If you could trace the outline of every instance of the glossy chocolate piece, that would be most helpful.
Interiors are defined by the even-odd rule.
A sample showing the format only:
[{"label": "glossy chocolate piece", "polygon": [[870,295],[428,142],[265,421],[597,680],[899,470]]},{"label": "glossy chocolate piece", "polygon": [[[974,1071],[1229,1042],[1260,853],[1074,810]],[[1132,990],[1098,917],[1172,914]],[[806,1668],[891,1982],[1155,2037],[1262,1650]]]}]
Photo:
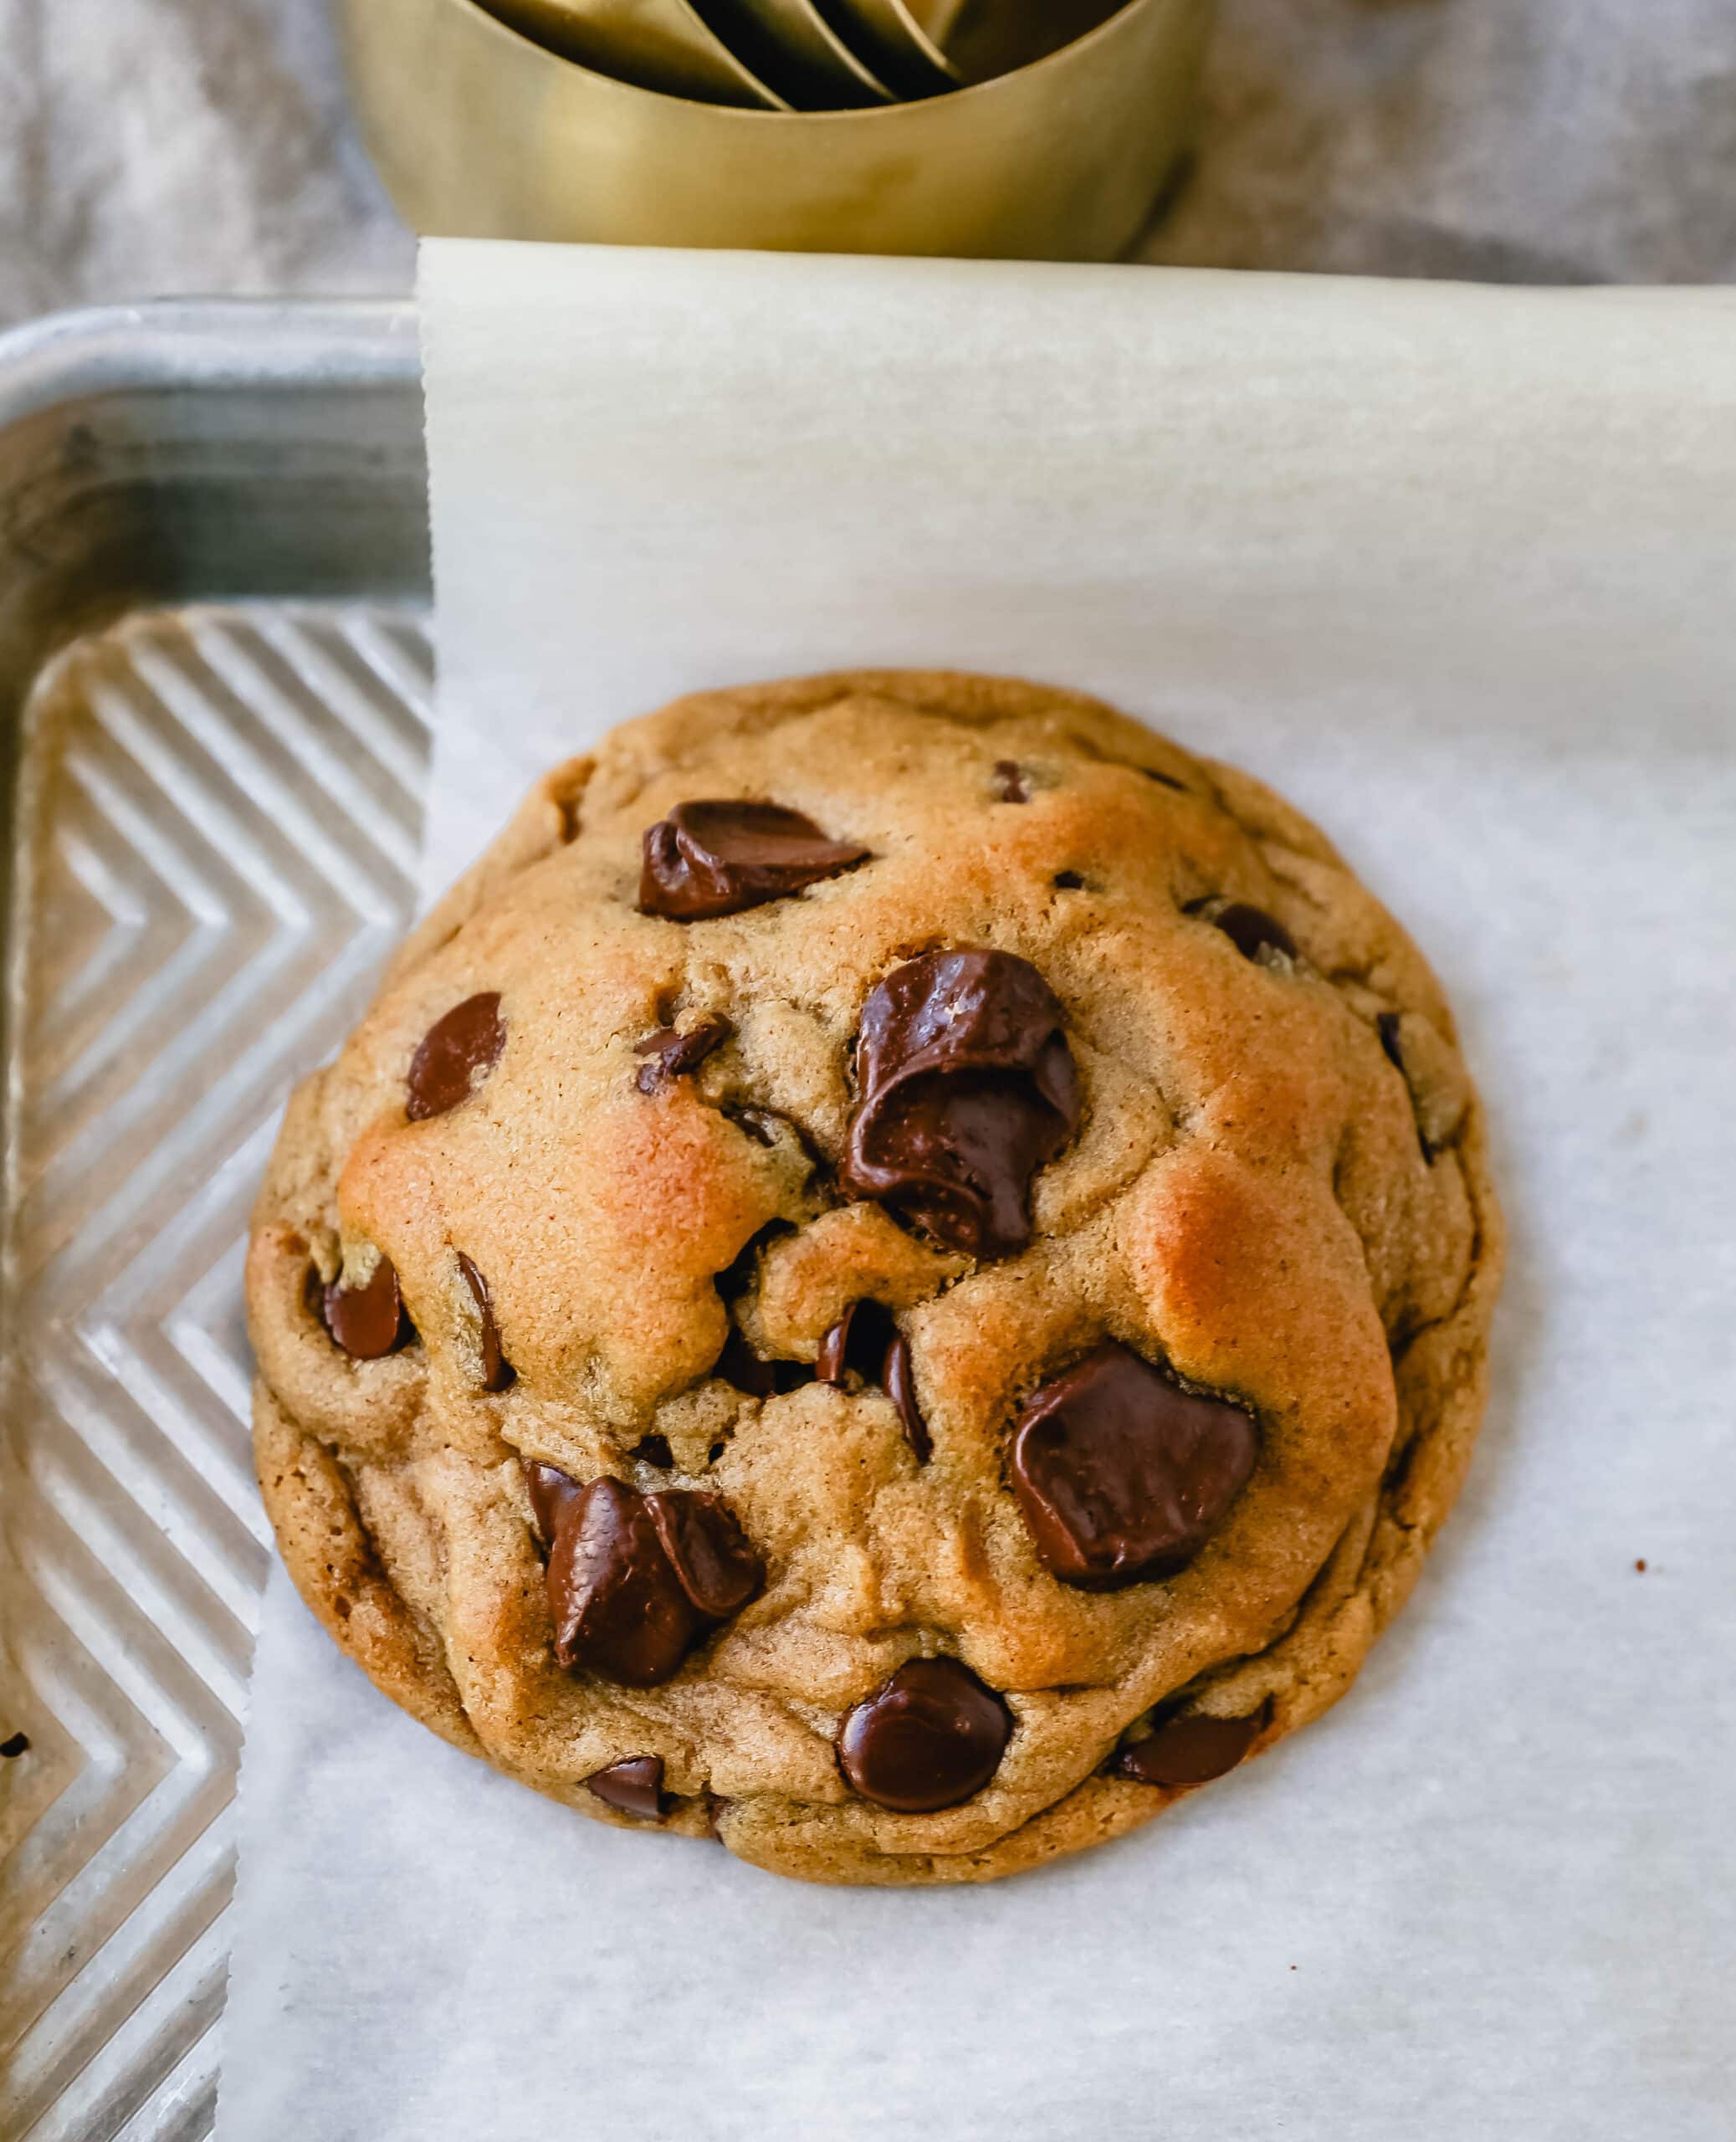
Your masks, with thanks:
[{"label": "glossy chocolate piece", "polygon": [[557,1467],[539,1461],[526,1461],[525,1467],[526,1483],[538,1531],[545,1547],[552,1547],[563,1519],[583,1492],[578,1482]]},{"label": "glossy chocolate piece", "polygon": [[853,1371],[868,1383],[881,1383],[887,1351],[898,1335],[889,1310],[879,1302],[866,1298],[853,1302],[822,1340],[816,1367],[817,1380],[837,1387],[844,1388],[848,1374]]},{"label": "glossy chocolate piece", "polygon": [[729,915],[795,894],[867,860],[868,851],[853,843],[832,840],[805,815],[775,804],[743,800],[702,800],[682,803],[645,833],[638,907],[646,914],[686,922]]},{"label": "glossy chocolate piece", "polygon": [[946,1247],[986,1258],[1016,1253],[1031,1240],[1027,1201],[1032,1178],[1068,1143],[1080,1117],[1078,1084],[1058,1002],[1036,969],[1016,955],[968,949],[927,954],[899,968],[873,992],[864,1008],[856,1058],[859,1101],[852,1121],[841,1181],[847,1192],[884,1202]]},{"label": "glossy chocolate piece", "polygon": [[822,1341],[816,1371],[817,1380],[842,1389],[852,1372],[868,1385],[878,1385],[892,1399],[919,1464],[926,1464],[931,1455],[931,1440],[915,1396],[909,1346],[884,1306],[869,1298],[854,1302]]},{"label": "glossy chocolate piece", "polygon": [[490,992],[474,996],[455,1007],[431,1028],[412,1058],[407,1084],[406,1111],[410,1121],[422,1121],[439,1116],[463,1104],[498,1061],[505,1043],[505,1027],[499,1017],[499,994]]},{"label": "glossy chocolate piece", "polygon": [[1242,1761],[1263,1731],[1271,1714],[1269,1703],[1249,1716],[1227,1719],[1197,1714],[1173,1718],[1158,1725],[1150,1735],[1121,1750],[1112,1765],[1114,1774],[1148,1785],[1172,1787],[1199,1785],[1225,1775]]},{"label": "glossy chocolate piece", "polygon": [[559,1663],[628,1687],[651,1687],[671,1678],[695,1644],[717,1623],[740,1611],[764,1585],[764,1566],[725,1504],[710,1493],[671,1490],[648,1496],[607,1475],[582,1488],[556,1468],[535,1463],[525,1468],[534,1511],[543,1537],[552,1544],[545,1579]]},{"label": "glossy chocolate piece", "polygon": [[880,1688],[848,1713],[837,1740],[840,1765],[848,1782],[862,1797],[894,1812],[931,1813],[960,1804],[982,1789],[994,1776],[1011,1734],[1012,1716],[1002,1699],[955,1658],[909,1659]]},{"label": "glossy chocolate piece", "polygon": [[1253,1471],[1257,1454],[1257,1432],[1247,1412],[1224,1401],[1192,1396],[1125,1348],[1110,1341],[1035,1393],[1019,1416],[1009,1461],[1010,1477],[1042,1565],[1061,1581],[1082,1590],[1111,1591],[1175,1575],[1191,1563],[1219,1526]]},{"label": "glossy chocolate piece", "polygon": [[498,1393],[510,1387],[515,1380],[515,1371],[504,1359],[487,1282],[472,1260],[460,1252],[458,1261],[479,1316],[479,1337],[483,1361],[483,1388],[489,1393]]},{"label": "glossy chocolate piece", "polygon": [[908,1442],[919,1465],[927,1465],[932,1454],[932,1441],[915,1396],[909,1346],[902,1335],[896,1335],[888,1351],[883,1371],[883,1386],[897,1410]]},{"label": "glossy chocolate piece", "polygon": [[619,1685],[646,1688],[672,1678],[702,1633],[703,1622],[669,1561],[645,1498],[623,1483],[606,1475],[587,1485],[566,1509],[557,1526],[546,1573],[547,1591],[556,1627],[556,1659],[566,1669],[583,1669]]},{"label": "glossy chocolate piece", "polygon": [[636,1044],[636,1054],[646,1059],[636,1074],[638,1090],[650,1095],[694,1070],[734,1033],[730,1022],[719,1016],[704,1018],[683,1033],[670,1027],[660,1030]]},{"label": "glossy chocolate piece", "polygon": [[584,1783],[594,1795],[609,1806],[639,1820],[660,1822],[666,1811],[666,1799],[662,1789],[664,1767],[662,1757],[648,1756],[622,1760],[585,1778]]},{"label": "glossy chocolate piece", "polygon": [[411,1343],[415,1335],[402,1307],[397,1274],[391,1262],[382,1255],[366,1284],[356,1287],[340,1280],[325,1288],[323,1300],[324,1321],[334,1342],[354,1360],[370,1361],[386,1357]]},{"label": "glossy chocolate piece", "polygon": [[764,1585],[765,1566],[726,1504],[708,1491],[667,1491],[647,1497],[647,1505],[668,1560],[694,1608],[709,1620],[720,1621],[733,1616],[757,1595]]},{"label": "glossy chocolate piece", "polygon": [[1276,918],[1250,903],[1230,902],[1210,915],[1209,919],[1249,961],[1258,961],[1265,952],[1276,952],[1294,960],[1298,947],[1289,932]]}]

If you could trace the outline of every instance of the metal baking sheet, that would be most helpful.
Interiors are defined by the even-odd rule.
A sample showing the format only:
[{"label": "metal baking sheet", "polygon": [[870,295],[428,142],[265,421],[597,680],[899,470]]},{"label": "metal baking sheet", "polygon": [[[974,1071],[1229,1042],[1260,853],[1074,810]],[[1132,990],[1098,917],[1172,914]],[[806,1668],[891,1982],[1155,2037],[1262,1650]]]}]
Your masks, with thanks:
[{"label": "metal baking sheet", "polygon": [[415,318],[407,305],[164,305],[66,317],[0,339],[0,787],[7,837],[1,1337],[6,1385],[0,1462],[0,1743],[29,1745],[0,1763],[0,2137],[6,2142],[194,2142],[213,2122],[241,1724],[268,1535],[250,1470],[240,1271],[247,1212],[287,1086],[342,1038],[412,910],[430,729],[426,485]]}]

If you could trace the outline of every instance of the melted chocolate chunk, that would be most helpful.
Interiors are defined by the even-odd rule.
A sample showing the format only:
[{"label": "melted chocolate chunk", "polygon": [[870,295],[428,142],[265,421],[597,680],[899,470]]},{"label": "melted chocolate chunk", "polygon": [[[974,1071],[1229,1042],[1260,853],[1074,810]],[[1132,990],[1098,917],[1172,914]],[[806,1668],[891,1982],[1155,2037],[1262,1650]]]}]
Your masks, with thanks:
[{"label": "melted chocolate chunk", "polygon": [[651,1687],[671,1679],[697,1642],[755,1596],[764,1582],[764,1566],[726,1505],[714,1494],[672,1490],[648,1497],[607,1475],[581,1489],[559,1469],[536,1463],[526,1468],[538,1525],[552,1544],[545,1580],[560,1663],[628,1687]]},{"label": "melted chocolate chunk", "polygon": [[1289,932],[1277,919],[1251,904],[1232,901],[1208,917],[1249,961],[1257,961],[1267,951],[1275,951],[1293,960],[1298,949]]},{"label": "melted chocolate chunk", "polygon": [[664,1766],[662,1757],[647,1756],[622,1760],[585,1778],[584,1784],[597,1797],[612,1808],[640,1820],[660,1822],[667,1809],[662,1788]]},{"label": "melted chocolate chunk", "polygon": [[638,906],[643,913],[687,922],[730,915],[795,894],[868,860],[868,851],[855,844],[832,840],[806,816],[780,806],[744,800],[704,800],[682,803],[645,833]]},{"label": "melted chocolate chunk", "polygon": [[483,1360],[484,1389],[492,1394],[509,1389],[515,1380],[515,1371],[504,1359],[487,1283],[473,1261],[461,1253],[458,1256],[459,1267],[477,1308],[480,1321],[479,1340]]},{"label": "melted chocolate chunk", "polygon": [[652,1095],[675,1079],[696,1069],[735,1031],[728,1020],[716,1017],[704,1018],[684,1033],[666,1027],[637,1044],[635,1053],[648,1059],[638,1072],[637,1083],[639,1091]]},{"label": "melted chocolate chunk", "polygon": [[914,1393],[910,1352],[907,1340],[899,1334],[888,1351],[883,1372],[883,1386],[899,1414],[906,1437],[919,1465],[927,1465],[932,1454],[932,1441]]},{"label": "melted chocolate chunk", "polygon": [[860,1099],[850,1129],[842,1181],[846,1192],[887,1202],[948,1248],[990,1258],[1015,1253],[1031,1240],[1027,1204],[1032,1179],[1068,1142],[1079,1122],[1080,1100],[1061,1006],[1037,971],[1016,955],[970,949],[927,954],[899,968],[873,992],[864,1008],[856,1060]]},{"label": "melted chocolate chunk", "polygon": [[1123,1748],[1111,1765],[1115,1774],[1148,1785],[1176,1787],[1205,1783],[1227,1773],[1242,1761],[1266,1726],[1270,1716],[1270,1703],[1247,1717],[1228,1719],[1198,1714],[1173,1718],[1159,1725],[1149,1737]]},{"label": "melted chocolate chunk", "polygon": [[475,995],[451,1010],[431,1028],[413,1057],[407,1078],[407,1115],[411,1121],[426,1120],[451,1111],[469,1099],[475,1087],[498,1061],[505,1044],[505,1027],[499,1017],[500,996],[494,992]]},{"label": "melted chocolate chunk", "polygon": [[330,1335],[342,1350],[357,1361],[385,1358],[410,1344],[415,1335],[402,1307],[397,1276],[392,1264],[382,1254],[367,1283],[357,1287],[338,1281],[325,1288],[323,1299],[324,1320]]},{"label": "melted chocolate chunk", "polygon": [[547,1591],[556,1627],[556,1659],[566,1669],[582,1668],[617,1684],[640,1688],[658,1685],[673,1676],[702,1633],[703,1622],[670,1563],[644,1496],[607,1475],[585,1487],[561,1514],[547,1570]]},{"label": "melted chocolate chunk", "polygon": [[822,1340],[815,1373],[821,1382],[843,1388],[848,1372],[854,1372],[868,1383],[881,1382],[887,1352],[898,1335],[889,1311],[877,1300],[864,1299],[854,1302]]},{"label": "melted chocolate chunk", "polygon": [[552,1547],[563,1519],[583,1492],[577,1482],[560,1468],[540,1461],[527,1461],[524,1468],[534,1516],[544,1546]]},{"label": "melted chocolate chunk", "polygon": [[931,1455],[931,1439],[915,1398],[909,1347],[883,1305],[868,1298],[854,1302],[822,1341],[816,1371],[819,1381],[842,1388],[853,1371],[866,1384],[879,1386],[893,1401],[918,1463],[927,1464]]},{"label": "melted chocolate chunk", "polygon": [[0,1758],[13,1760],[28,1751],[32,1745],[27,1735],[22,1731],[17,1731],[0,1743]]},{"label": "melted chocolate chunk", "polygon": [[1002,1699],[955,1658],[940,1657],[907,1661],[877,1692],[848,1713],[837,1742],[841,1766],[848,1782],[862,1797],[895,1812],[936,1812],[968,1800],[988,1783],[997,1768],[1012,1730],[1011,1715]]},{"label": "melted chocolate chunk", "polygon": [[660,1470],[669,1470],[673,1465],[673,1453],[666,1436],[653,1432],[641,1438],[628,1454],[632,1458]]},{"label": "melted chocolate chunk", "polygon": [[1000,801],[1013,804],[1022,804],[1029,802],[1029,794],[1020,765],[1016,761],[1004,759],[996,762],[994,771],[996,794]]},{"label": "melted chocolate chunk", "polygon": [[735,1615],[759,1593],[764,1583],[766,1568],[728,1506],[715,1494],[704,1491],[668,1491],[647,1497],[647,1505],[666,1555],[679,1583],[696,1611],[714,1622]]},{"label": "melted chocolate chunk", "polygon": [[1257,1453],[1257,1431],[1249,1416],[1237,1405],[1187,1394],[1126,1348],[1110,1341],[1034,1394],[1020,1414],[1010,1458],[1011,1478],[1042,1565],[1061,1581],[1082,1590],[1109,1591],[1175,1575],[1193,1560],[1218,1527],[1253,1471]]}]

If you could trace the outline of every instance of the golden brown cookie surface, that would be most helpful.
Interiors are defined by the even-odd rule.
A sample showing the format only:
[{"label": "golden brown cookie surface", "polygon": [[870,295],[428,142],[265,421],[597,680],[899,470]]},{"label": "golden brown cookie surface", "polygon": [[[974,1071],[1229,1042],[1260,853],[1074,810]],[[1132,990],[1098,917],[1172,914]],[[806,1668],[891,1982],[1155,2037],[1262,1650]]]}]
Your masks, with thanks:
[{"label": "golden brown cookie surface", "polygon": [[341,1058],[293,1102],[257,1213],[248,1273],[260,1478],[291,1573],[329,1629],[388,1693],[457,1744],[600,1819],[720,1837],[750,1861],[816,1880],[918,1882],[987,1879],[1120,1832],[1330,1704],[1406,1591],[1457,1489],[1482,1412],[1484,1342],[1501,1260],[1480,1115],[1439,990],[1416,950],[1311,827],[1247,776],[1198,761],[1092,700],[1003,679],[889,672],[699,695],[629,726],[540,786],[504,838],[416,933]]}]

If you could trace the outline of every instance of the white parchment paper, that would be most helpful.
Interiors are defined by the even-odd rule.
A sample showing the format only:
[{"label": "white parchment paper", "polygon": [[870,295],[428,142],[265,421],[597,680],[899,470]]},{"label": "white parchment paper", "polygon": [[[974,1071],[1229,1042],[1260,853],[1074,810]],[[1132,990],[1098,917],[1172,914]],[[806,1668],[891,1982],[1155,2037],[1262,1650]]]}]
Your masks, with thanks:
[{"label": "white parchment paper", "polygon": [[424,257],[443,701],[428,868],[437,888],[484,842],[540,766],[682,687],[852,662],[956,662],[1080,684],[1271,778],[1324,823],[1442,968],[1491,1104],[1515,1243],[1489,1423],[1467,1494],[1412,1603],[1338,1711],[1127,1842],[991,1889],[940,1893],[814,1891],[755,1873],[716,1848],[593,1827],[447,1750],[375,1695],[275,1579],[255,1675],[221,2129],[224,2142],[474,2142],[476,2136],[1117,2138],[1727,2142],[1735,2121],[1736,1562],[1736,1144],[1730,1125],[1736,1033],[1736,295],[1528,294],[1191,274],[438,246]]}]

